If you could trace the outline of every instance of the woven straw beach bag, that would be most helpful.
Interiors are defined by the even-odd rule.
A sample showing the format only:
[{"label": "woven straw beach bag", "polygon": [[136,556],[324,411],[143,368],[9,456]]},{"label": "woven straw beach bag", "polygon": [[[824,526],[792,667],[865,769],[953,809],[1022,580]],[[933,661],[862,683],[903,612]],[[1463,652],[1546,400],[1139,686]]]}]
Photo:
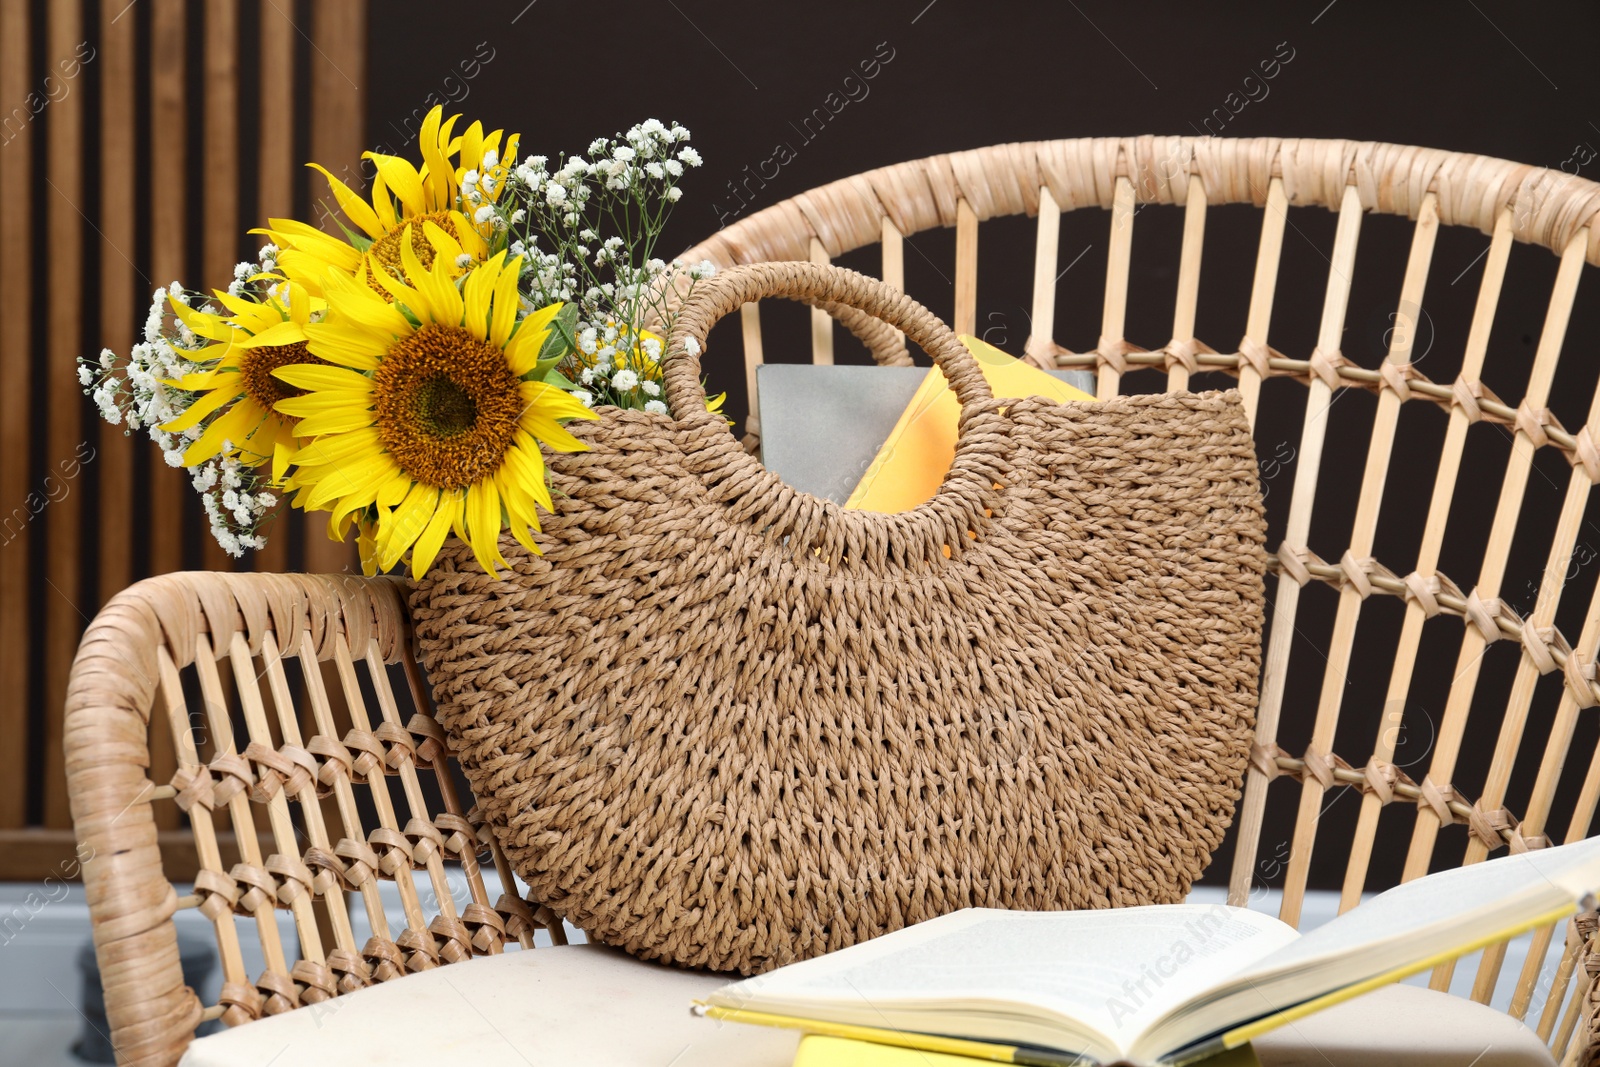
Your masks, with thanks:
[{"label": "woven straw beach bag", "polygon": [[[701,284],[683,308],[667,347],[665,389],[677,418],[614,410],[573,428],[589,451],[550,457],[556,504],[533,555],[504,540],[511,573],[486,575],[464,543],[450,543],[411,595],[420,649],[446,728],[491,829],[536,900],[600,940],[643,957],[748,974],[820,954],[962,907],[1081,908],[1181,901],[1229,824],[1249,755],[1260,665],[1265,529],[1249,426],[1236,392],[1129,396],[1084,405],[995,398],[965,346],[924,307],[880,282],[837,268],[790,262],[734,267]],[[904,515],[850,511],[790,489],[742,449],[720,416],[705,412],[698,359],[711,325],[746,302],[774,296],[855,309],[902,331],[934,359],[964,407],[955,464],[934,499]]]}]

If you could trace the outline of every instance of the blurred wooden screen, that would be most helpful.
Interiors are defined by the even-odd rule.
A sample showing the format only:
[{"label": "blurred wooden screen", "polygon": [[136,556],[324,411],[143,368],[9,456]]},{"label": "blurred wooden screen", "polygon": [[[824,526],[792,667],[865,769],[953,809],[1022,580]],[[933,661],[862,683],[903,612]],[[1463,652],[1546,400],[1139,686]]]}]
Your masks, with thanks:
[{"label": "blurred wooden screen", "polygon": [[[144,318],[153,288],[178,280],[195,289],[225,288],[237,260],[253,257],[259,241],[245,232],[270,217],[325,218],[325,185],[301,164],[314,158],[336,173],[354,172],[364,143],[367,5],[357,0],[0,0],[0,879],[31,879],[75,868],[61,748],[61,710],[66,679],[82,628],[109,597],[146,575],[193,568],[335,571],[351,566],[351,550],[326,540],[324,521],[295,517],[273,523],[267,550],[234,563],[212,541],[197,497],[148,440],[103,423],[77,383],[75,357],[107,347],[125,356]],[[158,754],[152,780],[167,781],[173,770],[171,752]],[[168,869],[176,876],[189,863],[177,853]]]}]

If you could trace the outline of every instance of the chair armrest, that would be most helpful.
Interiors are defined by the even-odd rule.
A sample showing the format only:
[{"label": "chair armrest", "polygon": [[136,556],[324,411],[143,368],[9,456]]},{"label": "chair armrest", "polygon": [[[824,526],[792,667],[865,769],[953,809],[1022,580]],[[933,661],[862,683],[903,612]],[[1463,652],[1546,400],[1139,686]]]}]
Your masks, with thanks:
[{"label": "chair armrest", "polygon": [[[375,638],[386,663],[399,659],[410,636],[403,582],[391,578],[191,572],[165,575],[140,582],[113,598],[88,626],[73,664],[67,690],[63,734],[69,796],[113,1043],[123,1064],[174,1064],[206,1013],[194,991],[184,985],[173,917],[181,902],[164,873],[152,803],[176,797],[174,784],[150,782],[152,716],[166,680],[169,700],[178,671],[192,664],[202,647],[219,656],[241,635],[256,656],[269,636],[286,653],[303,646],[308,634],[320,660],[332,657],[332,645],[363,649]],[[163,701],[154,727],[166,730],[167,701]]]}]

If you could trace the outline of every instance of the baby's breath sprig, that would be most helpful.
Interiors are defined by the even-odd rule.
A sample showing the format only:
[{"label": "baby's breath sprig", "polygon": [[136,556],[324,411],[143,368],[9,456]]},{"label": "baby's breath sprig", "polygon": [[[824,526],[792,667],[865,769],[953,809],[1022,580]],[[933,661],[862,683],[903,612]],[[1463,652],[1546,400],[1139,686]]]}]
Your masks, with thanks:
[{"label": "baby's breath sprig", "polygon": [[679,274],[687,275],[687,290],[714,270],[709,262],[691,266],[658,258],[654,251],[674,203],[683,195],[677,179],[702,161],[684,127],[651,119],[615,137],[595,139],[583,155],[559,158],[552,169],[549,157],[534,155],[513,171],[502,217],[511,254],[525,256],[524,291],[533,307],[559,301],[576,303],[578,310],[571,344],[575,353],[564,367],[579,399],[592,406],[609,405],[661,414],[668,410],[661,389],[661,339],[646,328],[648,323],[669,330],[674,312],[664,299]]}]

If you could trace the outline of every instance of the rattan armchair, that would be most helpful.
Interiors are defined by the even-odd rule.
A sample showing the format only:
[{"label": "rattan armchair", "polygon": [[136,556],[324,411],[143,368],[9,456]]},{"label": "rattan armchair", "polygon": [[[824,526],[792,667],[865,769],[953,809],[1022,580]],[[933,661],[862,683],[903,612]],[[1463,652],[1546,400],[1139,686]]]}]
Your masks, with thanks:
[{"label": "rattan armchair", "polygon": [[[1600,391],[1581,429],[1566,430],[1548,408],[1584,265],[1600,264],[1600,186],[1575,176],[1481,157],[1376,143],[1143,137],[1013,144],[913,161],[834,182],[741,220],[686,254],[688,261],[828,260],[877,244],[883,278],[903,287],[906,239],[933,228],[955,227],[954,326],[975,332],[979,222],[1020,213],[1039,218],[1028,358],[1043,366],[1094,369],[1102,396],[1156,373],[1174,390],[1211,371],[1236,377],[1258,430],[1271,410],[1298,427],[1292,486],[1272,492],[1276,584],[1255,750],[1233,839],[1230,900],[1245,902],[1267,859],[1282,880],[1284,919],[1299,921],[1314,854],[1344,856],[1342,907],[1381,886],[1369,870],[1379,832],[1396,833],[1394,811],[1415,811],[1403,878],[1425,874],[1437,853],[1453,864],[1547,844],[1555,813],[1567,815],[1566,839],[1587,836],[1600,794],[1600,753],[1568,762],[1576,741],[1593,743],[1600,584],[1567,573],[1600,469]],[[143,582],[113,600],[90,625],[74,668],[65,715],[69,785],[114,1040],[124,1063],[172,1064],[205,1018],[237,1024],[532,939],[537,927],[561,937],[558,917],[509,893],[491,902],[479,866],[489,862],[507,887],[511,873],[444,766],[447,749],[411,650],[403,582],[387,578],[174,574]],[[1594,916],[1538,932],[1521,973],[1501,975],[1502,950],[1481,957],[1473,997],[1487,1002],[1501,981],[1512,985],[1511,1008],[1569,1061],[1594,1045]],[[1438,230],[1453,224],[1490,235],[1454,380],[1431,381],[1414,366],[1413,346]],[[1195,336],[1207,209],[1230,202],[1256,205],[1259,243],[1242,338],[1216,349]],[[1342,354],[1363,215],[1370,212],[1415,220],[1386,356],[1366,367]],[[1315,346],[1289,355],[1271,347],[1269,328],[1290,212],[1318,207],[1338,212]],[[1125,336],[1135,216],[1147,205],[1183,206],[1171,339],[1148,351]],[[1530,370],[1501,359],[1491,376],[1510,403],[1484,383],[1496,312],[1515,241],[1548,248],[1560,258]],[[1110,211],[1107,277],[1098,322],[1055,322],[1062,213],[1089,207]],[[196,907],[214,924],[226,980],[220,1003],[203,1006],[182,981],[172,915]],[[1398,558],[1374,558],[1390,466],[1405,487],[1432,486],[1420,533]],[[166,804],[186,812],[200,866],[192,891],[180,896],[163,872],[155,811]],[[1537,530],[1524,514],[1525,493],[1542,449],[1571,465],[1559,518]],[[1396,763],[1410,694],[1429,681],[1447,693],[1425,760]],[[1526,618],[1503,600],[1513,537],[1537,540],[1544,575]],[[1493,516],[1465,571],[1445,575],[1438,565],[1468,495]],[[1357,624],[1374,596],[1403,612],[1397,639],[1378,657],[1355,655]],[[1354,513],[1312,513],[1324,462],[1362,469]],[[1432,455],[1396,448],[1401,412],[1440,411],[1442,442]],[[754,375],[763,351],[759,308],[747,304],[742,320],[753,442],[759,434]],[[1481,474],[1456,494],[1480,436],[1507,456],[1492,506]],[[1353,789],[1360,816],[1337,840],[1317,829],[1329,792]],[[908,360],[898,333],[840,315],[881,361]],[[1441,632],[1458,650],[1452,672],[1418,678],[1419,648]],[[1363,673],[1380,676],[1383,706],[1344,707],[1349,682]],[[1334,426],[1329,408],[1346,393],[1369,396],[1370,419]],[[1263,827],[1287,807],[1295,811],[1282,855],[1263,847]],[[1291,647],[1297,627],[1320,612],[1331,621],[1315,650]],[[152,771],[152,735],[174,737],[176,773]],[[833,361],[833,325],[814,311],[813,358]],[[239,939],[260,938],[266,970],[247,974]],[[292,913],[299,960],[280,942],[276,914]],[[1461,779],[1464,751],[1490,753],[1475,781]],[[381,881],[398,881],[400,910],[386,916]],[[1055,342],[1070,331],[1095,343],[1076,353]],[[359,909],[374,934],[358,945],[351,916]],[[1348,762],[1333,751],[1354,737],[1362,755]],[[450,881],[464,876],[469,902],[458,908]],[[1316,705],[1295,706],[1301,676]],[[1508,659],[1482,686],[1485,660]],[[434,888],[426,904],[411,873]]]}]

